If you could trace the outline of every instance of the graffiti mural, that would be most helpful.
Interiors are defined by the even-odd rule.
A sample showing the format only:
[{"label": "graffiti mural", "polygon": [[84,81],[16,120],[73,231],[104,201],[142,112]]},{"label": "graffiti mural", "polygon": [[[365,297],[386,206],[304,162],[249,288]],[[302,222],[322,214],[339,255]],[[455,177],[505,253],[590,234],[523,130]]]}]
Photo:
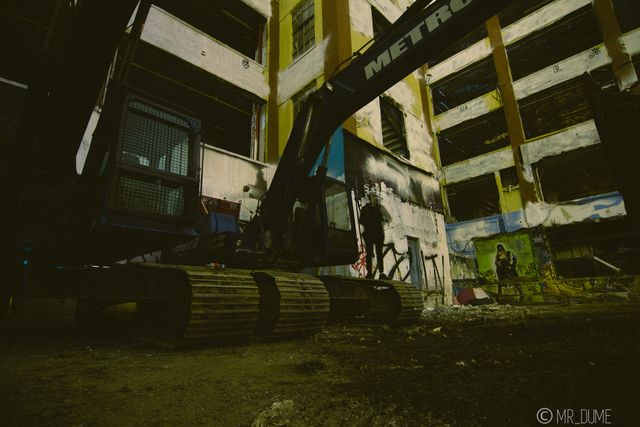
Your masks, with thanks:
[{"label": "graffiti mural", "polygon": [[491,282],[496,282],[499,280],[506,280],[519,278],[535,280],[537,278],[535,258],[533,252],[530,235],[524,232],[518,233],[504,234],[486,238],[474,239],[478,265],[479,276]]},{"label": "graffiti mural", "polygon": [[366,188],[382,183],[403,201],[408,201],[439,213],[443,211],[438,181],[429,173],[414,167],[353,136],[347,132],[344,132],[345,143],[344,150],[347,182],[351,188],[355,189],[359,196],[364,196]]}]

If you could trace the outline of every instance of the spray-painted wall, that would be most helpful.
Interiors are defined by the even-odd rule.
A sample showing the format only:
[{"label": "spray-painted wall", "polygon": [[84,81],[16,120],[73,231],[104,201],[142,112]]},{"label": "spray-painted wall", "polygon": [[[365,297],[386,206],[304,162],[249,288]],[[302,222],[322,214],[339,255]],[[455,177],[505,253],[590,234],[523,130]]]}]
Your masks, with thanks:
[{"label": "spray-painted wall", "polygon": [[502,245],[507,252],[510,252],[512,259],[516,260],[514,269],[516,277],[535,280],[537,276],[536,269],[536,264],[534,256],[530,237],[527,232],[516,232],[518,233],[505,234],[487,238],[474,239],[479,275],[480,276],[490,282],[496,282],[498,279],[498,274],[496,262],[497,249],[498,245]]},{"label": "spray-painted wall", "polygon": [[[353,188],[359,207],[367,201],[366,195],[372,191],[380,197],[380,203],[388,210],[392,219],[385,231],[385,244],[393,243],[397,254],[389,252],[384,261],[387,274],[397,263],[395,279],[405,278],[409,274],[410,268],[408,253],[409,238],[418,239],[420,250],[418,268],[423,278],[422,289],[429,290],[444,287],[444,301],[451,301],[451,275],[442,205],[438,181],[434,176],[375,147],[351,135],[345,137],[345,159],[347,183]],[[362,275],[364,271],[352,266],[351,274]]]}]

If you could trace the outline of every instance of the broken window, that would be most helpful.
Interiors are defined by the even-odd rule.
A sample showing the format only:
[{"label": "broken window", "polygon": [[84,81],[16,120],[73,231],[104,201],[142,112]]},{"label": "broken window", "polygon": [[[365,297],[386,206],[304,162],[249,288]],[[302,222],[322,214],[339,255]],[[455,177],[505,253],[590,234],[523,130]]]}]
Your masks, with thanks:
[{"label": "broken window", "polygon": [[511,167],[509,168],[500,170],[500,179],[503,189],[507,191],[514,187],[518,187],[519,184],[517,176],[515,167]]},{"label": "broken window", "polygon": [[445,186],[451,215],[457,221],[462,221],[494,215],[500,213],[499,196],[494,174],[490,173],[458,183]]},{"label": "broken window", "polygon": [[602,36],[598,28],[591,5],[588,5],[566,16],[551,26],[540,29],[531,35],[507,47],[512,76],[514,81],[529,75],[539,70],[568,58],[602,43]]},{"label": "broken window", "polygon": [[436,115],[444,112],[461,105],[480,96],[488,93],[497,88],[498,82],[494,63],[491,56],[468,67],[462,71],[437,82],[431,86],[432,92],[434,111]]},{"label": "broken window", "polygon": [[521,115],[526,138],[531,139],[543,135],[561,130],[573,125],[584,122],[592,118],[592,114],[589,101],[581,78],[575,78],[561,84],[537,93],[519,101]]},{"label": "broken window", "polygon": [[159,7],[185,22],[244,55],[262,64],[265,58],[264,51],[266,43],[264,34],[266,21],[264,17],[242,2],[235,0],[218,0],[214,1],[190,0],[177,2],[172,0],[160,0],[155,2]]},{"label": "broken window", "polygon": [[377,37],[385,31],[391,24],[389,20],[375,7],[371,7],[372,13],[374,38]]},{"label": "broken window", "polygon": [[608,193],[617,190],[614,181],[609,165],[606,161],[607,157],[600,144],[579,149],[544,159],[535,164],[536,171],[544,201],[554,203],[578,199],[590,196]]},{"label": "broken window", "polygon": [[293,59],[297,58],[315,45],[314,6],[314,0],[303,0],[292,13],[293,39]]},{"label": "broken window", "polygon": [[382,122],[383,144],[386,148],[396,155],[409,159],[409,153],[405,133],[404,116],[402,111],[388,99],[380,97],[381,116]]},{"label": "broken window", "polygon": [[[587,121],[593,117],[588,97],[584,87],[583,78],[580,76],[535,94],[519,101],[519,105],[526,138],[529,139],[562,130],[573,125]],[[600,87],[608,91],[617,92],[616,80],[610,65],[606,65],[590,72]]]},{"label": "broken window", "polygon": [[510,25],[552,2],[556,0],[516,0],[511,5],[500,12],[500,23],[503,28]]},{"label": "broken window", "polygon": [[507,129],[506,121],[503,110],[500,109],[475,119],[470,120],[443,131],[438,134],[438,140],[441,162],[443,166],[461,161],[505,147],[509,146],[510,142]]},{"label": "broken window", "polygon": [[616,16],[618,20],[622,34],[626,33],[640,26],[640,2],[637,0],[613,0],[613,4]]},{"label": "broken window", "polygon": [[428,66],[433,67],[463,50],[482,40],[487,37],[487,31],[484,23],[483,23],[463,37],[455,41],[448,43],[446,47],[430,58],[428,58]]},{"label": "broken window", "polygon": [[315,91],[316,88],[315,81],[313,81],[308,84],[301,90],[295,94],[292,98],[293,106],[293,115],[294,121],[297,116],[301,108],[303,103],[310,94]]},{"label": "broken window", "polygon": [[627,274],[640,274],[640,246],[636,235],[632,232],[633,226],[626,217],[619,219],[602,221],[597,223],[587,222],[572,224],[560,227],[547,228],[547,237],[553,254],[554,264],[558,276],[566,278],[581,277],[597,277],[618,275],[617,267]]},{"label": "broken window", "polygon": [[202,134],[202,142],[244,156],[258,159],[262,157],[257,148],[262,137],[261,122],[262,100],[188,63],[146,43],[140,43],[134,62],[129,73],[128,82],[132,87],[181,110],[201,120]]}]

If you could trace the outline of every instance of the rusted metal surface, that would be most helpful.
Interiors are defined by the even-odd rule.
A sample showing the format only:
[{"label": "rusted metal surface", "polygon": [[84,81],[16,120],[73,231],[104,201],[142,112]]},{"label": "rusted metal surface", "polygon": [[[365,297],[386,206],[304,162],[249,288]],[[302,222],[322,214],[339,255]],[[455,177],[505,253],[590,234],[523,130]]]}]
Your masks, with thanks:
[{"label": "rusted metal surface", "polygon": [[[161,269],[167,273],[172,273],[189,287],[189,295],[185,298],[177,298],[170,302],[158,305],[147,321],[153,323],[150,329],[158,334],[160,343],[171,347],[193,345],[204,343],[244,339],[253,334],[258,320],[260,303],[258,289],[249,271],[227,269],[215,270],[203,267],[160,265],[149,264],[145,266],[151,270]],[[163,331],[158,329],[164,326],[167,328]]]},{"label": "rusted metal surface", "polygon": [[253,273],[261,293],[261,316],[258,334],[279,337],[284,337],[310,334],[319,331],[327,322],[330,310],[329,294],[321,281],[309,275],[276,271],[263,271]]}]

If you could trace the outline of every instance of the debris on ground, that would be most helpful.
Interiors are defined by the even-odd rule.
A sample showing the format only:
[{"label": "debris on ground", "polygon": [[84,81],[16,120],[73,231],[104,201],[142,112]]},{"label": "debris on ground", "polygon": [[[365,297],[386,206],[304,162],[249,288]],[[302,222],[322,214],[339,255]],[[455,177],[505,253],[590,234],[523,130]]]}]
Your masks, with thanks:
[{"label": "debris on ground", "polygon": [[290,400],[274,402],[270,408],[261,412],[253,423],[251,427],[272,427],[285,426],[289,424],[291,418],[294,414],[294,402]]}]

